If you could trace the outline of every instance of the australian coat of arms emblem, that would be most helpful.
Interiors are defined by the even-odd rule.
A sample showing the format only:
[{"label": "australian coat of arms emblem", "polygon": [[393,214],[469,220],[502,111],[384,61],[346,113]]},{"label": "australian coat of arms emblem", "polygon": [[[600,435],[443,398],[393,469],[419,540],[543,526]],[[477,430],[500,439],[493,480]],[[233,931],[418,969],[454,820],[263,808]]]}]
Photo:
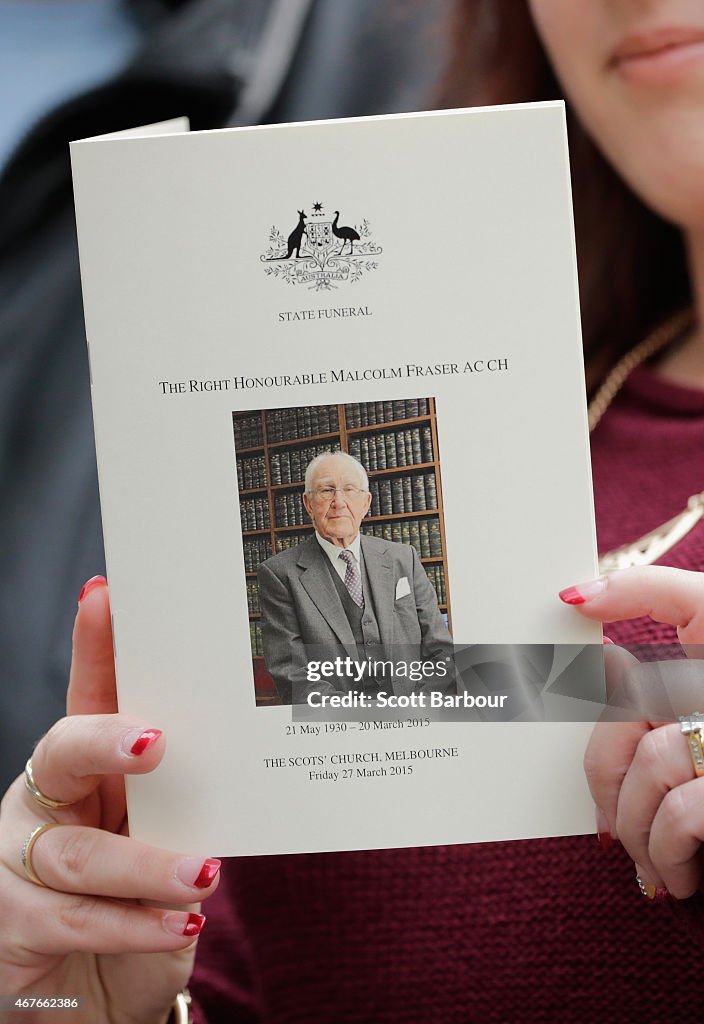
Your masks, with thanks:
[{"label": "australian coat of arms emblem", "polygon": [[342,284],[357,282],[368,272],[376,270],[379,265],[377,258],[383,251],[372,238],[369,222],[365,219],[355,225],[341,224],[339,210],[333,211],[332,219],[325,213],[322,202],[313,204],[311,217],[303,210],[298,210],[298,221],[288,235],[273,225],[269,237],[269,249],[259,257],[265,265],[265,273],[293,285],[304,285],[313,290],[331,290]]}]

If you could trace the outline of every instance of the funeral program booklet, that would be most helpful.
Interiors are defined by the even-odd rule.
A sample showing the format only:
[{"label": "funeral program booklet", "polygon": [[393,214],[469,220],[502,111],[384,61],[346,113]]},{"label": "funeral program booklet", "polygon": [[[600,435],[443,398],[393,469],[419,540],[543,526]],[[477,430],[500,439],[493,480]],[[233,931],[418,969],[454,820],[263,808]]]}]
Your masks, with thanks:
[{"label": "funeral program booklet", "polygon": [[558,600],[559,590],[597,574],[569,170],[562,102],[190,133],[182,120],[71,144],[120,709],[164,730],[168,751],[155,773],[127,779],[131,833],[145,842],[210,855],[248,855],[490,841],[593,832],[593,811],[580,763],[602,693],[601,631]]}]

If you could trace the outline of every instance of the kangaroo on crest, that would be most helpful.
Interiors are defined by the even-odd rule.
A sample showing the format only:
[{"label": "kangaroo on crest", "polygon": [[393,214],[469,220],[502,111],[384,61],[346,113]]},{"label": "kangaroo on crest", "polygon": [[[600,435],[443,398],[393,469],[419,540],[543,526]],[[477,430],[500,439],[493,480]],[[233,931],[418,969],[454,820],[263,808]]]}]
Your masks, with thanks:
[{"label": "kangaroo on crest", "polygon": [[295,251],[296,258],[300,258],[300,248],[302,243],[303,235],[307,235],[307,230],[305,223],[307,216],[303,210],[299,210],[299,222],[291,233],[288,238],[288,251],[286,257],[279,257],[289,259]]}]

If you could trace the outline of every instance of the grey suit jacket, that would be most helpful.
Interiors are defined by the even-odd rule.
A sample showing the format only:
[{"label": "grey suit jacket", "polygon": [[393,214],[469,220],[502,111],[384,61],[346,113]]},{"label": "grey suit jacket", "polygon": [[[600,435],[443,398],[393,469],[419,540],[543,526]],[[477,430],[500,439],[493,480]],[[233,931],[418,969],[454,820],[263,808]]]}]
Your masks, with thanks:
[{"label": "grey suit jacket", "polygon": [[[313,682],[307,681],[305,668],[309,660],[333,660],[339,656],[360,660],[354,636],[317,538],[313,536],[302,544],[272,557],[260,565],[258,575],[265,662],[284,703],[304,703],[309,692],[330,693],[347,692],[360,687],[345,675]],[[363,535],[360,540],[382,643],[371,652],[376,659],[438,661],[452,659],[452,640],[439,611],[435,592],[413,547]],[[454,671],[448,668],[448,676],[442,681],[410,682],[407,677],[394,679],[393,691],[401,693],[454,686]],[[405,576],[410,589],[404,596],[396,597],[397,584]]]}]

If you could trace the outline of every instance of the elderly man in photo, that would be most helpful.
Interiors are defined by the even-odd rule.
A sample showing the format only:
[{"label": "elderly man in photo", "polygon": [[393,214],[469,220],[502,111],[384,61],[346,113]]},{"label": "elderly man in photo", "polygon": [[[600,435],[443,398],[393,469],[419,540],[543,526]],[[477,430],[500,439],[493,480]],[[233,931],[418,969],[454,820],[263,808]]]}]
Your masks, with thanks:
[{"label": "elderly man in photo", "polygon": [[[370,508],[371,499],[365,467],[346,452],[320,454],[307,466],[303,502],[315,528],[315,534],[302,544],[273,556],[260,565],[258,573],[265,661],[283,703],[304,703],[310,693],[376,692],[381,689],[398,694],[434,689],[455,693],[451,638],[440,613],[436,594],[413,547],[360,534],[360,524]],[[358,665],[371,661],[442,664],[438,672],[412,682],[406,670],[366,673],[361,680],[346,672],[313,683],[308,680],[306,666],[311,660],[334,660],[339,657],[354,659]]]}]

